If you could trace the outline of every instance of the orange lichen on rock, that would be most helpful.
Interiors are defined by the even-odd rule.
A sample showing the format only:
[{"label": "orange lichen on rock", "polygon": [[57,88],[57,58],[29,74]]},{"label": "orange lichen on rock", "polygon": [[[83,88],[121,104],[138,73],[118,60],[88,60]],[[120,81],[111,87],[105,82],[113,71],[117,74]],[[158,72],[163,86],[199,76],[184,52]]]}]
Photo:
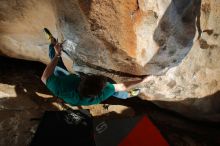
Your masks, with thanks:
[{"label": "orange lichen on rock", "polygon": [[[134,24],[132,19],[132,15],[137,8],[137,2],[136,0],[132,0],[124,2],[122,5],[120,1],[105,0],[101,3],[97,0],[91,0],[93,1],[89,1],[89,4],[84,2],[78,1],[80,2],[80,6],[83,11],[88,18],[89,18],[90,28],[94,35],[95,35],[102,40],[106,41],[116,48],[120,50],[120,49],[124,51],[129,55],[127,56],[135,57],[136,53],[136,37],[133,26]],[[85,8],[89,8],[88,9],[85,12]]]}]

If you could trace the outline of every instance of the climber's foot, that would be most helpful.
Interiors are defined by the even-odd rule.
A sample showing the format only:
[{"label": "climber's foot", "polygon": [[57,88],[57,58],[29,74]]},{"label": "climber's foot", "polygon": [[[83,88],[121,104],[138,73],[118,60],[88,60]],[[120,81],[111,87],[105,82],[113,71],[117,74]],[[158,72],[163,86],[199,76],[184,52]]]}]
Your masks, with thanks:
[{"label": "climber's foot", "polygon": [[137,88],[129,91],[128,90],[129,96],[128,98],[138,96],[140,93],[141,89]]},{"label": "climber's foot", "polygon": [[55,45],[56,44],[56,40],[53,36],[49,30],[50,29],[44,28],[45,35],[46,37],[50,42],[50,43]]}]

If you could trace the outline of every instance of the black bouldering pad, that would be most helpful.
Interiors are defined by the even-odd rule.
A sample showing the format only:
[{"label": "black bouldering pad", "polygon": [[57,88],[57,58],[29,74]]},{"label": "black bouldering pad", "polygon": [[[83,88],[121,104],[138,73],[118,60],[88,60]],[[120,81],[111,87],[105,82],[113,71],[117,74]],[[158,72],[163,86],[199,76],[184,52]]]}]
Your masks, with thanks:
[{"label": "black bouldering pad", "polygon": [[45,112],[31,143],[30,146],[42,146],[46,145],[50,146],[54,145],[67,146],[95,146],[93,132],[93,127],[92,118],[88,111],[86,110],[71,110],[67,111],[47,111]]}]

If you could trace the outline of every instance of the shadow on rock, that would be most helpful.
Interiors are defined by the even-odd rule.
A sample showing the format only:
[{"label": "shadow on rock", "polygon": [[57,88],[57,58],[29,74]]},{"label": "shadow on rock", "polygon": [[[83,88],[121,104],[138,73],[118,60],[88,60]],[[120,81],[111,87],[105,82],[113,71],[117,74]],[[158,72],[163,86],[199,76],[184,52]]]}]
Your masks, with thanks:
[{"label": "shadow on rock", "polygon": [[[4,90],[7,92],[7,87],[10,86],[14,86],[14,90],[8,92],[14,92],[15,96],[16,97],[2,97],[0,101],[2,106],[2,108],[9,109],[14,109],[18,108],[19,110],[19,107],[24,110],[27,109],[31,110],[40,108],[47,109],[58,109],[53,106],[52,106],[50,102],[57,100],[56,99],[52,97],[50,93],[43,84],[40,79],[41,73],[41,72],[45,66],[42,64],[40,65],[36,62],[26,62],[21,60],[11,59],[10,59],[2,57],[1,56],[0,60],[5,63],[1,63],[0,67],[1,67],[0,77],[1,75],[0,82],[6,86]],[[17,68],[14,68],[15,65],[21,67]]]},{"label": "shadow on rock", "polygon": [[200,14],[201,0],[172,0],[161,19],[160,20],[158,25],[154,32],[153,37],[154,40],[157,44],[159,48],[157,53],[153,57],[145,66],[145,68],[149,68],[154,70],[154,73],[159,72],[166,68],[170,68],[178,65],[184,59],[191,49],[193,44],[193,39],[195,38],[196,32],[201,33],[200,26]]},{"label": "shadow on rock", "polygon": [[161,107],[167,108],[170,110],[172,110],[180,113],[192,119],[203,121],[205,121],[220,122],[220,105],[219,107],[220,101],[220,91],[217,91],[217,92],[211,95],[205,96],[207,97],[195,98],[188,98],[181,101],[174,101],[170,102],[166,101],[155,101],[153,102],[157,104]]}]

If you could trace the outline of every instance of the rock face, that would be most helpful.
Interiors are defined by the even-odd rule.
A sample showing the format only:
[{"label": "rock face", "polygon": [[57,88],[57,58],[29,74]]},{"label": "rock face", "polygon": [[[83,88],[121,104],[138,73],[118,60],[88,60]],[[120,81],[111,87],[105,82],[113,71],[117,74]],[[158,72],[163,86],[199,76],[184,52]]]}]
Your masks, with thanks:
[{"label": "rock face", "polygon": [[[219,40],[218,35],[220,31],[218,24],[220,21],[219,16],[218,16],[220,12],[216,9],[220,7],[220,3],[217,1],[209,1],[201,1],[199,14],[197,15],[196,30],[196,34],[193,42],[189,52],[179,65],[171,68],[163,75],[159,77],[155,76],[148,80],[151,80],[145,85],[146,89],[144,91],[145,97],[148,96],[150,101],[151,99],[160,106],[174,110],[184,114],[185,115],[191,117],[216,121],[219,121],[219,107],[218,105],[220,101],[219,90],[219,83],[220,67],[218,58],[220,57],[219,50]],[[197,8],[192,8],[195,10]],[[169,45],[176,44],[173,43]]]},{"label": "rock face", "polygon": [[191,118],[206,120],[220,121],[220,110],[219,106],[220,101],[219,92],[220,87],[219,83],[220,67],[219,35],[220,31],[218,24],[220,21],[219,14],[220,2],[216,0],[133,0],[126,1],[120,0],[70,0],[66,1],[50,0],[9,0],[11,1],[2,0],[0,7],[0,52],[5,55],[17,58],[40,61],[46,63],[50,62],[47,56],[48,51],[47,49],[48,43],[43,35],[42,30],[43,27],[48,27],[55,36],[62,40],[67,40],[65,50],[66,54],[74,61],[74,65],[73,69],[77,71],[99,73],[103,73],[120,81],[126,76],[134,76],[150,74],[149,81],[144,86],[141,98],[145,100],[151,100],[161,107],[173,110]]}]

